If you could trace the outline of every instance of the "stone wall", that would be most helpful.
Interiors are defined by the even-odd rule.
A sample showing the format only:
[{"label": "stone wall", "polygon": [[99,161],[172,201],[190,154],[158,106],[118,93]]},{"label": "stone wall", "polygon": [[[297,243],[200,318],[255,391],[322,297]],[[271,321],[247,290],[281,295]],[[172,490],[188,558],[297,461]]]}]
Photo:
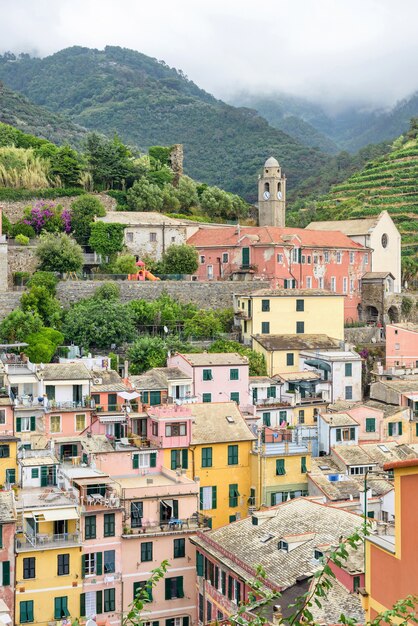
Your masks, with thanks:
[{"label": "stone wall", "polygon": [[38,261],[35,255],[36,246],[20,246],[16,244],[8,244],[8,284],[10,289],[13,284],[13,274],[16,272],[27,272],[34,273],[38,264]]},{"label": "stone wall", "polygon": [[344,337],[346,342],[350,344],[356,345],[364,343],[374,343],[374,340],[378,343],[381,339],[381,335],[380,328],[370,326],[364,327],[344,328]]},{"label": "stone wall", "polygon": [[[147,282],[142,283],[125,281],[116,281],[121,290],[121,300],[125,302],[136,299],[145,299],[151,301],[157,299],[164,291],[177,300],[183,302],[192,302],[201,308],[224,308],[231,307],[234,293],[248,294],[258,289],[268,288],[270,284],[266,281],[242,282],[201,282],[169,281]],[[101,282],[97,281],[64,281],[58,284],[57,294],[62,304],[66,305],[76,302],[81,299],[93,295],[94,291],[100,286]]]},{"label": "stone wall", "polygon": [[[21,201],[0,201],[0,207],[9,220],[13,223],[15,223],[22,219],[23,215],[25,209],[41,199],[40,197]],[[105,194],[96,194],[105,207],[107,211],[113,211],[116,207],[116,200]],[[69,196],[67,197],[59,197],[49,201],[55,204],[60,204],[65,208],[69,208],[72,202],[80,196]]]},{"label": "stone wall", "polygon": [[7,291],[9,292],[0,293],[0,321],[5,317],[13,310],[18,307],[21,295],[21,292],[17,292]]}]

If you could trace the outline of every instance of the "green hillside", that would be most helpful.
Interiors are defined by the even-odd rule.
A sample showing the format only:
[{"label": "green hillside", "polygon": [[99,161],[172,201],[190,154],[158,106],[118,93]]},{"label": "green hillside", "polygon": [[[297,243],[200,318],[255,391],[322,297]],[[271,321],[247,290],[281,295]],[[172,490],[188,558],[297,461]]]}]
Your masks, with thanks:
[{"label": "green hillside", "polygon": [[308,209],[303,210],[299,215],[290,214],[290,221],[294,223],[307,222],[312,220],[343,219],[366,217],[379,214],[383,210],[388,210],[402,234],[403,258],[409,257],[418,262],[418,147],[417,128],[411,130],[405,140],[401,139],[396,142],[391,152],[370,162],[359,172],[353,175],[344,182],[333,186],[328,194]]},{"label": "green hillside", "polygon": [[0,83],[0,122],[11,125],[26,133],[48,140],[58,145],[69,144],[74,147],[80,147],[82,142],[86,135],[87,130],[75,124],[63,115],[53,113],[47,109],[34,104],[25,97],[7,88],[4,84]]},{"label": "green hillside", "polygon": [[200,89],[181,72],[138,52],[117,47],[107,47],[102,51],[80,47],[72,47],[42,59],[7,54],[0,58],[0,79],[13,89],[23,93],[37,104],[67,115],[75,122],[90,129],[111,135],[116,131],[124,142],[146,150],[150,146],[183,143],[186,173],[195,179],[243,195],[248,199],[255,201],[257,174],[267,156],[272,155],[279,159],[287,176],[289,193],[295,193],[303,180],[316,175],[329,158],[317,149],[308,147],[272,126],[254,111],[228,105]]}]

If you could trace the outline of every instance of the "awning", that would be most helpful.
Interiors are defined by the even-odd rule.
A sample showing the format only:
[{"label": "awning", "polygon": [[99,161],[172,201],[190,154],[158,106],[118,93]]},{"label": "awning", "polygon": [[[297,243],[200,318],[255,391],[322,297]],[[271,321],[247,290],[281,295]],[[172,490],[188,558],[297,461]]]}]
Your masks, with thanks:
[{"label": "awning", "polygon": [[99,415],[99,419],[100,423],[121,423],[126,422],[126,416],[122,415],[111,415],[107,416],[103,415]]},{"label": "awning", "polygon": [[35,383],[39,382],[38,378],[33,374],[25,374],[17,375],[11,374],[7,376],[10,385],[17,385],[20,383]]},{"label": "awning", "polygon": [[73,481],[76,484],[81,486],[96,485],[102,486],[108,484],[110,484],[114,482],[110,477],[106,476],[96,476],[98,477],[80,478],[74,478]]},{"label": "awning", "polygon": [[126,400],[133,400],[141,396],[140,395],[139,393],[135,391],[131,392],[127,392],[123,391],[125,392],[119,392],[117,395],[121,397]]},{"label": "awning", "polygon": [[53,521],[74,519],[78,519],[79,515],[76,508],[49,509],[42,512],[44,517],[45,521]]},{"label": "awning", "polygon": [[331,372],[331,366],[326,362],[319,359],[311,359],[305,361],[305,364],[314,367],[327,371]]},{"label": "awning", "polygon": [[173,501],[171,500],[163,501],[165,500],[160,500],[161,504],[166,508],[173,508]]},{"label": "awning", "polygon": [[299,383],[295,383],[296,386],[303,389],[314,389],[316,385],[320,381],[312,381],[310,382],[306,381],[302,381]]}]

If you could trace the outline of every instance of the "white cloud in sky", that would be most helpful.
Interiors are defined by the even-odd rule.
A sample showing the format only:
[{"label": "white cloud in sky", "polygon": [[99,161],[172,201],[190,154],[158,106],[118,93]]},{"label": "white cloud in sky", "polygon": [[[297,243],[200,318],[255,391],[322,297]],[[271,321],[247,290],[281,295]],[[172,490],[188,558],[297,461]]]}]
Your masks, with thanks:
[{"label": "white cloud in sky", "polygon": [[315,0],[187,0],[148,2],[141,0],[0,0],[0,51],[27,52],[44,56],[72,45],[102,48],[106,45],[116,45],[131,48],[165,61],[168,65],[181,69],[201,87],[222,98],[238,90],[261,91],[281,91],[334,103],[349,101],[361,101],[375,105],[391,104],[417,89],[416,61],[418,54],[418,1],[411,0]]}]

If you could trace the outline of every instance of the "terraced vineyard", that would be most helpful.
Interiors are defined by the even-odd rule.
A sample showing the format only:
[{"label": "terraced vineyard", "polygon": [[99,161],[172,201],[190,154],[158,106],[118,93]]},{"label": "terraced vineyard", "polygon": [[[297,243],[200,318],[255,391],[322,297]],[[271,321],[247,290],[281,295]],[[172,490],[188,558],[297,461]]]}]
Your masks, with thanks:
[{"label": "terraced vineyard", "polygon": [[318,201],[315,214],[311,219],[319,220],[334,219],[346,219],[372,216],[378,214],[383,210],[388,210],[398,227],[402,235],[402,246],[403,256],[411,258],[418,262],[418,140],[414,139],[395,149],[386,155],[367,164],[362,171],[352,176],[346,182],[333,186],[328,195]]}]

